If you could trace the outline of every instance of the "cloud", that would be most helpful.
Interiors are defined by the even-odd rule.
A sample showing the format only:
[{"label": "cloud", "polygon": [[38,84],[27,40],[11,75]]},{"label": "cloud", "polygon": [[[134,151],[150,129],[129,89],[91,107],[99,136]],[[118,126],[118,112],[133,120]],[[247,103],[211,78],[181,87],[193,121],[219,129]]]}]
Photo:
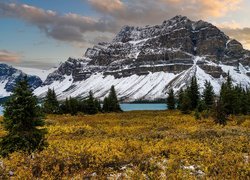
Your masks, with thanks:
[{"label": "cloud", "polygon": [[157,24],[162,22],[163,20],[168,19],[178,14],[185,15],[195,20],[200,19],[206,19],[210,17],[216,18],[224,16],[233,11],[238,10],[241,6],[242,0],[160,0],[156,1],[148,0],[138,0],[134,1],[130,0],[125,1],[117,0],[108,0],[108,2],[101,0],[88,0],[89,4],[98,12],[102,14],[107,15],[117,20],[121,25],[128,24],[134,25]]},{"label": "cloud", "polygon": [[238,10],[240,7],[242,0],[162,0],[162,1],[167,3],[168,4],[173,4],[183,7],[183,12],[186,12],[197,17],[201,17],[204,18],[208,16],[213,17],[220,17],[224,16],[228,13],[232,11]]},{"label": "cloud", "polygon": [[202,12],[203,12],[205,16],[208,15],[215,17],[219,17],[223,16],[232,11],[238,10],[240,8],[239,6],[242,1],[240,0],[193,0],[194,3],[199,4],[199,7]]},{"label": "cloud", "polygon": [[5,50],[0,50],[0,61],[3,62],[13,62],[15,63],[19,61],[21,57],[19,54],[15,53]]},{"label": "cloud", "polygon": [[236,39],[242,43],[245,49],[246,48],[250,50],[250,28],[246,27],[244,28],[223,28],[222,30],[228,35],[232,38]]},{"label": "cloud", "polygon": [[245,48],[250,50],[250,29],[249,27],[245,27],[243,26],[239,23],[233,20],[231,21],[227,21],[219,23],[214,22],[212,23],[216,26],[232,39],[236,39],[237,41],[241,42],[244,47]]},{"label": "cloud", "polygon": [[216,23],[216,22],[214,23],[212,23],[221,29],[239,29],[243,26],[242,25],[234,21],[228,22],[230,21],[226,21],[221,23]]},{"label": "cloud", "polygon": [[83,43],[85,40],[83,35],[86,33],[95,31],[98,32],[114,32],[117,28],[115,22],[108,18],[104,18],[96,19],[90,17],[82,16],[72,13],[65,14],[61,15],[54,11],[41,9],[36,7],[23,4],[12,4],[0,3],[0,17],[6,17],[19,19],[23,20],[28,23],[36,26],[49,37],[51,37],[57,40],[69,42]]},{"label": "cloud", "polygon": [[106,12],[112,13],[114,11],[119,11],[124,9],[124,4],[119,0],[104,0],[106,1],[102,0],[88,0],[90,4],[98,10],[105,13]]}]

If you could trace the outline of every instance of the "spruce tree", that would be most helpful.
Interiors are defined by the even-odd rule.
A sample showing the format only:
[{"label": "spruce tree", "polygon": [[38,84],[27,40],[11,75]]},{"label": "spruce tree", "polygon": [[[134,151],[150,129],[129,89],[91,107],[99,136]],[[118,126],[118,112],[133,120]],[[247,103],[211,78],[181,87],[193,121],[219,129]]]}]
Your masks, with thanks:
[{"label": "spruce tree", "polygon": [[105,97],[103,103],[102,111],[105,112],[110,112],[109,109],[109,98],[107,97]]},{"label": "spruce tree", "polygon": [[181,109],[181,105],[183,101],[183,97],[184,93],[183,89],[181,88],[178,94],[177,107],[177,109],[181,110],[179,109]]},{"label": "spruce tree", "polygon": [[94,98],[93,95],[93,94],[90,90],[89,95],[89,96],[87,100],[86,101],[86,113],[89,114],[96,114],[98,112],[98,108]]},{"label": "spruce tree", "polygon": [[44,122],[41,109],[38,104],[37,99],[33,94],[29,86],[27,81],[27,77],[25,77],[18,82],[17,82],[16,86],[11,96],[4,106],[4,116],[2,124],[5,131],[7,131],[7,135],[1,138],[0,143],[0,153],[2,156],[6,156],[10,153],[17,151],[22,151],[30,153],[36,150],[42,150],[46,143],[45,139],[46,129],[36,128],[44,126]]},{"label": "spruce tree", "polygon": [[214,92],[213,87],[210,82],[206,80],[205,83],[205,88],[202,95],[204,103],[207,109],[211,109],[214,104],[215,97],[215,93]]},{"label": "spruce tree", "polygon": [[194,75],[191,80],[191,84],[189,88],[187,88],[189,98],[191,102],[191,110],[194,110],[197,106],[200,100],[199,86],[198,86],[196,77]]},{"label": "spruce tree", "polygon": [[[207,109],[207,107],[204,100],[200,100],[198,103],[197,108],[194,110],[198,110],[196,111],[201,112]],[[212,106],[211,105],[211,107],[212,107]]]},{"label": "spruce tree", "polygon": [[48,114],[58,114],[59,112],[59,103],[57,99],[57,96],[54,90],[48,89],[45,99],[44,104],[44,112]]},{"label": "spruce tree", "polygon": [[102,109],[100,101],[97,99],[95,99],[94,102],[96,107],[99,112],[102,112]]},{"label": "spruce tree", "polygon": [[234,114],[235,112],[234,113],[235,108],[234,107],[235,101],[237,97],[234,95],[236,95],[234,91],[233,85],[232,84],[232,80],[230,75],[228,72],[228,75],[226,83],[223,83],[221,87],[220,96],[220,100],[223,106],[224,106],[225,112],[225,113],[229,115],[230,114]]},{"label": "spruce tree", "polygon": [[175,104],[176,102],[173,89],[170,89],[168,94],[167,101],[167,106],[169,110],[174,110],[175,108]]},{"label": "spruce tree", "polygon": [[120,112],[122,111],[120,107],[120,106],[116,93],[114,86],[111,86],[111,87],[108,97],[105,97],[104,99],[103,106],[102,110],[103,108],[103,112]]},{"label": "spruce tree", "polygon": [[111,86],[110,92],[108,98],[108,111],[111,112],[120,112],[122,111],[120,107],[120,106],[116,93],[114,86]]},{"label": "spruce tree", "polygon": [[64,103],[64,107],[63,110],[64,108],[63,113],[67,114],[71,112],[71,108],[70,105],[69,100],[67,97]]},{"label": "spruce tree", "polygon": [[75,98],[70,97],[69,100],[68,104],[69,103],[68,107],[70,109],[68,109],[70,114],[73,116],[73,115],[77,115],[78,109],[79,107],[78,100]]},{"label": "spruce tree", "polygon": [[182,99],[183,97],[182,102],[180,106],[180,109],[183,114],[187,114],[190,113],[191,107],[192,107],[191,104],[191,100],[189,94],[190,93],[186,90],[187,91],[184,91],[183,95]]},{"label": "spruce tree", "polygon": [[244,100],[245,99],[244,95],[244,91],[242,87],[237,85],[238,86],[234,87],[232,92],[234,100],[233,102],[234,102],[233,104],[234,114],[238,114],[242,113],[242,109],[243,109],[245,105]]},{"label": "spruce tree", "polygon": [[214,116],[214,121],[219,124],[224,125],[226,125],[227,121],[227,115],[225,109],[225,107],[222,101],[221,100],[220,98],[218,101],[218,102],[215,103],[213,116]]}]

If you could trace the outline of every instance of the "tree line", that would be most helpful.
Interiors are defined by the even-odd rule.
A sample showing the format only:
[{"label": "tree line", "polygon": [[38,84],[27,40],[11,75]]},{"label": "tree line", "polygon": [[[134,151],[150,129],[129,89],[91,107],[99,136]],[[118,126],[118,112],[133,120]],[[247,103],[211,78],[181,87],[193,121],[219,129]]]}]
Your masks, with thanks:
[{"label": "tree line", "polygon": [[68,99],[67,97],[65,101],[60,102],[57,100],[57,96],[54,90],[49,88],[45,98],[43,106],[43,111],[47,114],[68,114],[75,115],[80,112],[86,114],[95,114],[99,112],[105,113],[114,112],[120,112],[122,111],[120,107],[120,106],[114,86],[111,87],[111,88],[108,96],[104,98],[103,105],[102,105],[100,100],[96,99],[93,94],[91,90],[87,98],[83,100],[75,98],[69,97]]},{"label": "tree line", "polygon": [[209,81],[205,81],[203,93],[200,93],[199,88],[196,77],[192,77],[190,85],[184,90],[180,89],[179,93],[175,96],[173,89],[170,89],[168,93],[167,104],[169,110],[177,109],[181,111],[182,113],[187,114],[193,111],[196,119],[201,119],[200,114],[204,114],[207,116],[212,116],[217,123],[225,125],[229,115],[237,115],[241,114],[245,115],[250,114],[250,89],[246,87],[242,87],[241,85],[233,86],[232,79],[229,73],[228,73],[226,82],[222,84],[219,95],[216,97],[213,87]]}]

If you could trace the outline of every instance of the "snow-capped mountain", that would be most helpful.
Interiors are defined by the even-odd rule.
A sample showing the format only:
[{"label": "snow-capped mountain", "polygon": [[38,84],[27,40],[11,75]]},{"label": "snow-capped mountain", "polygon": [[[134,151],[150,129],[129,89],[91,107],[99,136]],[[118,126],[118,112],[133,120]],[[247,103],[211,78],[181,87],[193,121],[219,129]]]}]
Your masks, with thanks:
[{"label": "snow-capped mountain", "polygon": [[28,82],[31,87],[33,90],[40,86],[42,84],[42,80],[38,77],[36,76],[28,75],[17,69],[11,66],[4,64],[0,64],[0,98],[5,97],[10,95],[17,81],[21,79],[23,77],[27,75]]},{"label": "snow-capped mountain", "polygon": [[86,97],[90,89],[98,99],[106,96],[111,86],[114,85],[120,98],[125,101],[129,101],[137,99],[146,99],[165,98],[170,87],[177,91],[181,88],[188,85],[192,76],[196,75],[202,91],[205,80],[209,80],[218,94],[221,85],[225,79],[229,71],[235,84],[240,84],[243,86],[250,86],[250,51],[244,49],[240,43],[236,40],[231,39],[215,26],[207,22],[201,21],[192,21],[186,17],[181,16],[177,16],[169,20],[165,21],[160,25],[141,27],[124,26],[111,43],[102,42],[87,50],[84,58],[80,59],[69,58],[66,62],[61,64],[58,69],[49,75],[42,85],[34,91],[36,95],[43,97],[48,88],[54,88],[60,99],[63,99],[70,96],[75,97]]},{"label": "snow-capped mountain", "polygon": [[23,73],[34,76],[38,76],[43,82],[46,80],[48,75],[56,70],[57,68],[54,67],[47,70],[35,68],[23,67],[16,66],[15,68],[22,71]]}]

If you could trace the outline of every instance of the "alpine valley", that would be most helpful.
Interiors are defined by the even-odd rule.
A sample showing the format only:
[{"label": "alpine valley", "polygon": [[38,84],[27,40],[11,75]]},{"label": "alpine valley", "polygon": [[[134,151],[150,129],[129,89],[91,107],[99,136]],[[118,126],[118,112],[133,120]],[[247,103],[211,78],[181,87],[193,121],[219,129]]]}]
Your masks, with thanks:
[{"label": "alpine valley", "polygon": [[[183,16],[177,16],[169,20],[165,21],[160,25],[141,27],[124,26],[121,30],[111,42],[102,42],[87,50],[84,57],[80,59],[69,58],[66,62],[60,64],[58,68],[41,79],[36,76],[28,76],[33,79],[32,85],[35,94],[39,97],[44,97],[49,87],[55,89],[59,99],[64,99],[69,96],[83,98],[87,96],[90,90],[94,93],[94,96],[101,99],[107,95],[111,86],[115,86],[118,96],[122,101],[147,100],[166,98],[169,89],[173,88],[175,92],[189,85],[192,76],[196,76],[202,92],[205,80],[210,81],[217,95],[220,89],[221,84],[225,81],[228,71],[232,77],[234,84],[238,84],[244,87],[250,87],[250,51],[244,49],[241,43],[236,40],[230,38],[215,26],[207,22],[201,21],[193,21]],[[4,73],[1,69],[0,77],[4,91],[1,88],[1,96],[7,96],[11,90],[13,82],[18,78],[17,74],[22,72],[10,67]]]}]

